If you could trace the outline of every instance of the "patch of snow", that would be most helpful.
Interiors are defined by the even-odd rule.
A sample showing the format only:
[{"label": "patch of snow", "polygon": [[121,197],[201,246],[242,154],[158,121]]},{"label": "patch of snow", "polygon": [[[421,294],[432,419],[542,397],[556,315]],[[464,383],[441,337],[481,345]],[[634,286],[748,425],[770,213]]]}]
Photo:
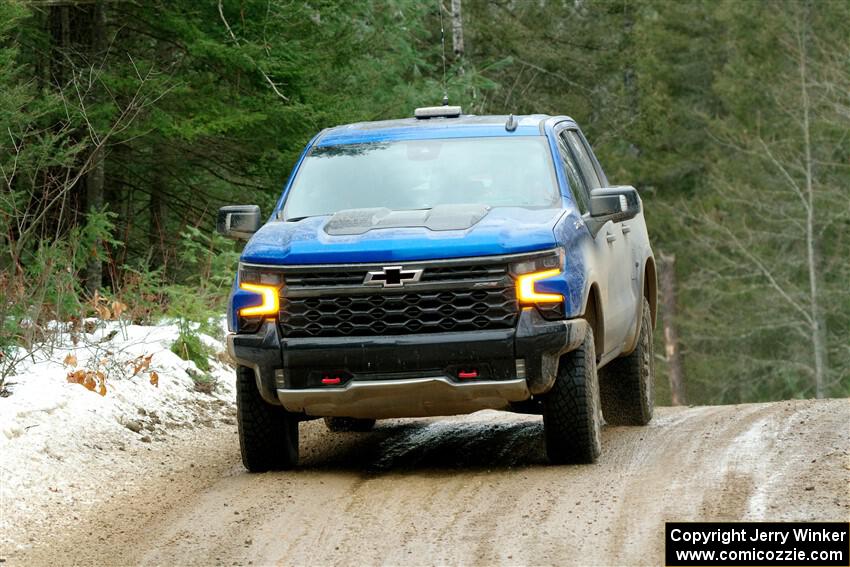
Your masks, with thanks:
[{"label": "patch of snow", "polygon": [[[57,337],[51,349],[40,349],[33,352],[6,381],[11,395],[0,400],[0,534],[9,531],[16,516],[38,514],[38,508],[45,501],[38,496],[47,491],[57,494],[68,494],[70,499],[86,497],[77,490],[80,475],[97,475],[96,464],[105,453],[121,451],[134,444],[155,443],[180,430],[210,424],[217,419],[232,420],[234,400],[234,371],[213,355],[207,374],[217,383],[211,395],[197,391],[192,376],[203,374],[193,362],[183,360],[169,349],[178,336],[177,325],[167,322],[153,326],[126,325],[118,322],[99,322],[92,333],[79,333],[76,345],[67,330],[56,324]],[[68,374],[76,370],[100,371],[105,378],[106,395],[67,380]],[[202,334],[201,341],[217,354],[225,350],[224,342]],[[133,373],[148,356],[149,366]],[[156,386],[150,379],[154,371],[158,379]]]}]

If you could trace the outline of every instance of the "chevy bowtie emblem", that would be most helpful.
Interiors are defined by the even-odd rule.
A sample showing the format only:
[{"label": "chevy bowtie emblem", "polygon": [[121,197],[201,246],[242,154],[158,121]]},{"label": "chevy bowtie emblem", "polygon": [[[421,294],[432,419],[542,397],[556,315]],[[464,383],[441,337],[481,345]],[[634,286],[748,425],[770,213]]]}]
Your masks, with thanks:
[{"label": "chevy bowtie emblem", "polygon": [[423,269],[404,269],[400,266],[391,266],[389,267],[384,267],[379,271],[374,271],[368,272],[364,280],[364,285],[380,285],[384,287],[400,287],[407,283],[420,281]]}]

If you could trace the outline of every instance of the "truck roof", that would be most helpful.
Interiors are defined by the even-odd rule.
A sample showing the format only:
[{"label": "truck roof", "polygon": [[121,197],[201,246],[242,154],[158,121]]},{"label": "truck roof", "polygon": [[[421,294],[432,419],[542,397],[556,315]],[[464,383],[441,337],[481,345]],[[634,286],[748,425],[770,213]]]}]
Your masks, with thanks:
[{"label": "truck roof", "polygon": [[516,127],[513,131],[506,128],[510,117],[506,115],[462,115],[455,117],[438,117],[423,119],[414,117],[399,119],[356,123],[338,126],[321,131],[314,145],[321,146],[401,140],[475,137],[543,135],[542,124],[551,117],[544,114],[514,116]]}]

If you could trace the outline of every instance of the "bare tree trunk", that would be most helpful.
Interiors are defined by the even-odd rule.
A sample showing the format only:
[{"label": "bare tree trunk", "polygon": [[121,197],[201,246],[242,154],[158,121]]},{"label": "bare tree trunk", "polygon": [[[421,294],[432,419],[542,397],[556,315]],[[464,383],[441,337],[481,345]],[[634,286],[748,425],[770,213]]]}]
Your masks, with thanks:
[{"label": "bare tree trunk", "polygon": [[[165,231],[166,213],[164,189],[166,183],[163,168],[159,168],[154,176],[154,180],[151,190],[149,203],[151,224],[149,231],[149,243],[151,251],[151,268],[157,268],[163,266],[166,260],[165,249]],[[160,158],[159,163],[164,165],[163,160]]]},{"label": "bare tree trunk", "polygon": [[[87,211],[101,210],[103,206],[104,168],[104,151],[102,147],[98,147],[94,152],[90,171],[86,175],[85,183],[86,189],[86,201]],[[102,263],[99,257],[100,249],[103,244],[99,238],[93,245],[95,250],[92,250],[86,266],[85,275],[85,288],[88,294],[92,295],[102,286]]]},{"label": "bare tree trunk", "polygon": [[[99,144],[95,149],[92,158],[90,171],[86,174],[85,181],[86,193],[85,197],[86,211],[90,212],[94,210],[100,211],[103,207],[104,197],[104,183],[105,149]],[[91,37],[91,44],[92,62],[101,56],[106,47],[105,25],[105,17],[103,1],[101,0],[95,4],[92,22]],[[87,262],[85,273],[85,289],[91,296],[101,287],[103,276],[102,261],[95,253],[99,254],[103,244],[99,239],[93,245],[95,249]]]},{"label": "bare tree trunk", "polygon": [[[166,267],[168,260],[165,235],[167,215],[167,190],[170,149],[167,144],[162,141],[153,149],[155,161],[158,165],[153,173],[153,181],[150,194],[149,203],[150,224],[148,238],[151,252],[150,263],[151,268]],[[159,67],[164,69],[171,67],[174,54],[172,46],[166,42],[162,41],[157,44],[156,51],[156,57]]]},{"label": "bare tree trunk", "polygon": [[[641,113],[636,65],[635,34],[634,29],[636,8],[628,3],[623,3],[623,22],[622,37],[620,47],[620,57],[623,62],[623,85],[629,116],[637,116]],[[629,143],[629,152],[635,157],[640,156],[640,150],[635,141],[636,136]],[[602,105],[594,105],[595,109]]]},{"label": "bare tree trunk", "polygon": [[639,106],[639,100],[637,84],[637,76],[635,68],[634,42],[635,8],[625,4],[623,6],[623,30],[621,42],[621,56],[624,60],[623,75],[623,84],[629,110],[634,116],[640,111]]},{"label": "bare tree trunk", "polygon": [[[810,321],[815,374],[815,394],[817,398],[824,398],[826,394],[825,380],[826,368],[826,355],[825,322],[821,316],[819,304],[817,262],[817,247],[815,229],[815,210],[812,149],[811,145],[810,108],[811,104],[808,92],[807,47],[805,33],[805,21],[798,21],[798,48],[801,95],[802,121],[804,152],[806,215],[806,232],[807,264],[809,280],[809,301]],[[801,18],[808,16],[805,11]]]},{"label": "bare tree trunk", "polygon": [[462,0],[451,0],[452,37],[452,41],[453,49],[456,59],[461,60],[464,54],[463,22],[462,21]]},{"label": "bare tree trunk", "polygon": [[[70,44],[70,8],[71,7],[64,5],[59,8],[60,12],[61,26],[61,49],[67,50]],[[63,60],[62,65],[64,68],[65,64]]]},{"label": "bare tree trunk", "polygon": [[678,342],[678,333],[675,325],[676,319],[676,294],[675,255],[659,253],[661,305],[661,311],[665,349],[665,358],[668,365],[668,371],[672,405],[687,405],[684,381],[683,364]]}]

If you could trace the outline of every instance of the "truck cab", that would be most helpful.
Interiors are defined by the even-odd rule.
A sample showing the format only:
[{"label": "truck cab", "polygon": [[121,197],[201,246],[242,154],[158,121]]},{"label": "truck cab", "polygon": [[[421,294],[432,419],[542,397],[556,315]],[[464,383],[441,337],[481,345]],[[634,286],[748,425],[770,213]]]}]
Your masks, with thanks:
[{"label": "truck cab", "polygon": [[228,308],[228,350],[237,362],[237,413],[243,462],[251,472],[296,466],[299,422],[322,417],[332,431],[370,430],[378,419],[451,415],[494,409],[542,414],[548,457],[555,463],[593,462],[601,451],[601,422],[641,425],[652,419],[652,335],[655,319],[655,268],[639,195],[632,186],[612,186],[578,126],[569,116],[467,116],[457,106],[418,108],[413,118],[352,124],[324,130],[310,141],[296,164],[275,207],[265,222],[254,205],[227,206],[219,211],[218,230],[225,235],[246,240]]}]

